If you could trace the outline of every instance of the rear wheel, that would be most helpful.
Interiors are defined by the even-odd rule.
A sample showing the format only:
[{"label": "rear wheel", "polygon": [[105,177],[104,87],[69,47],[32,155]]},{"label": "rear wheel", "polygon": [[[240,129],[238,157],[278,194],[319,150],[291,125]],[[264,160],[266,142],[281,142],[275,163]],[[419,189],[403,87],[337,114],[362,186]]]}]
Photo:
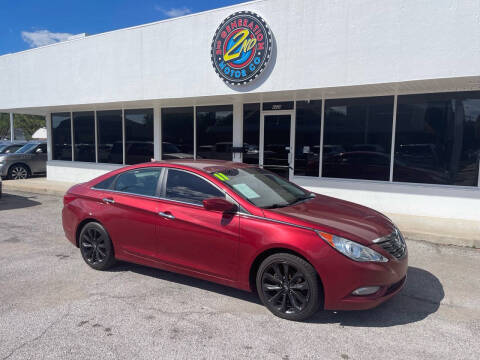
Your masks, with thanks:
[{"label": "rear wheel", "polygon": [[15,164],[9,168],[8,174],[8,178],[13,180],[26,179],[29,177],[29,170],[25,165],[19,164]]},{"label": "rear wheel", "polygon": [[275,315],[285,319],[296,321],[304,320],[316,313],[319,307],[322,296],[316,272],[312,265],[300,257],[286,253],[279,253],[270,256],[262,262],[257,273],[256,284],[258,293],[263,304]]},{"label": "rear wheel", "polygon": [[101,224],[94,222],[90,222],[85,225],[82,230],[79,237],[79,245],[82,256],[85,262],[91,267],[97,270],[105,270],[111,267],[115,262],[113,246],[108,234]]}]

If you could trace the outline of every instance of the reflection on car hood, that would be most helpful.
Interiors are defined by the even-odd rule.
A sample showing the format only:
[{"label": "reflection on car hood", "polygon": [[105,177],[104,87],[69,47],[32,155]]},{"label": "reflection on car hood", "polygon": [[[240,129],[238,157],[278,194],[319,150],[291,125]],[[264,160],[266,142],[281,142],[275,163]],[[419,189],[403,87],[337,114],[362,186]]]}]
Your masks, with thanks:
[{"label": "reflection on car hood", "polygon": [[303,202],[293,206],[274,209],[264,210],[265,216],[274,219],[288,222],[288,218],[299,224],[328,232],[366,244],[371,244],[373,240],[391,233],[395,227],[388,218],[375,210],[356,204],[327,196],[317,195],[314,199]]}]

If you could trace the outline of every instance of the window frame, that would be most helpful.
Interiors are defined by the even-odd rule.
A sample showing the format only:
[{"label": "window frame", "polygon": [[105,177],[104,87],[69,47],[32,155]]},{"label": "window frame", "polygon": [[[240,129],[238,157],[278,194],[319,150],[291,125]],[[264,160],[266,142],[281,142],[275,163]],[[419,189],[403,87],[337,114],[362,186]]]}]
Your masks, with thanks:
[{"label": "window frame", "polygon": [[[107,178],[94,185],[89,188],[96,191],[103,191],[132,196],[143,197],[153,199],[160,199],[159,194],[160,194],[159,190],[166,172],[165,167],[157,166],[152,167],[145,167],[137,168],[121,172],[112,176],[114,179],[108,188],[98,188],[96,186],[111,178]],[[115,190],[115,187],[119,177],[130,172],[136,171],[149,170],[153,169],[159,169],[160,173],[157,183],[155,195],[151,196],[150,195],[138,194],[130,192]]]},{"label": "window frame", "polygon": [[[114,110],[95,110],[95,145],[96,159],[96,163],[101,164],[125,165],[124,153],[124,149],[125,145],[124,136],[125,131],[124,122],[124,111],[122,110],[112,109]],[[112,113],[116,112],[120,112],[120,118],[121,136],[120,140],[122,144],[121,158],[121,162],[106,162],[100,161],[100,145],[105,143],[100,141],[104,139],[102,139],[102,128],[103,130],[102,124],[103,120],[102,116],[109,112]]]},{"label": "window frame", "polygon": [[[72,160],[76,162],[85,163],[97,163],[97,150],[96,127],[97,129],[96,120],[96,110],[78,110],[80,111],[71,112],[71,119],[72,129],[71,127],[72,135],[72,147],[73,155]],[[79,117],[83,117],[92,116],[91,120],[93,127],[90,129],[88,129],[91,136],[92,142],[87,144],[93,146],[93,160],[78,160],[77,147],[81,145],[79,145],[77,140],[77,136],[83,136],[87,133],[80,133],[81,126],[79,129]]]},{"label": "window frame", "polygon": [[[158,198],[160,188],[160,184],[162,183],[165,172],[165,169],[161,167],[144,167],[140,168],[137,168],[122,172],[116,175],[116,177],[111,185],[112,191],[125,194],[137,196],[142,196],[150,198]],[[132,172],[151,171],[154,169],[160,172],[155,189],[155,194],[153,195],[147,195],[134,193],[132,192],[115,190],[116,185],[118,181],[121,176]]]},{"label": "window frame", "polygon": [[178,200],[172,199],[166,197],[166,185],[167,183],[169,170],[175,170],[187,173],[195,176],[203,180],[224,194],[226,201],[230,200],[234,202],[238,206],[240,205],[223,189],[218,186],[208,179],[194,172],[188,170],[172,167],[165,167],[165,170],[160,189],[160,194],[159,198],[163,200],[170,201],[182,204],[191,205],[203,208],[203,205],[196,203]]},{"label": "window frame", "polygon": [[[105,179],[89,188],[96,191],[103,191],[132,196],[136,196],[163,201],[167,201],[187,205],[195,206],[200,208],[204,208],[203,205],[171,199],[165,197],[165,188],[169,169],[182,171],[196,176],[207,182],[225,195],[226,200],[231,202],[237,205],[237,212],[233,214],[251,214],[244,208],[226,191],[214,183],[209,179],[192,171],[173,167],[159,166],[152,167],[146,167],[133,169],[113,175],[114,179],[108,188],[103,189],[95,187],[110,178]],[[151,168],[160,169],[161,173],[158,180],[156,194],[152,196],[120,191],[114,189],[119,176],[128,172],[143,169],[153,169]]]},{"label": "window frame", "polygon": [[[51,156],[52,160],[57,161],[67,161],[74,162],[74,150],[73,145],[74,141],[73,136],[73,125],[72,112],[50,112],[50,139],[52,147]],[[53,127],[54,121],[54,117],[58,116],[62,116],[63,113],[64,117],[68,113],[68,122],[69,124],[68,135],[70,139],[70,151],[71,153],[69,159],[60,159],[56,158],[55,147],[56,147],[55,138],[56,137],[55,133],[58,127]],[[67,119],[63,120],[67,122]]]}]

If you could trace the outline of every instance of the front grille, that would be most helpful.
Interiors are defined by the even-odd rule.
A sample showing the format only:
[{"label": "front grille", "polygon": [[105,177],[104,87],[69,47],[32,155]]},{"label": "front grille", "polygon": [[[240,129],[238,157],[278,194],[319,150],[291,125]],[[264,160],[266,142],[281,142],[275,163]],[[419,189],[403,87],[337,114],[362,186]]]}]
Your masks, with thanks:
[{"label": "front grille", "polygon": [[396,229],[392,233],[386,236],[375,241],[375,242],[394,257],[397,259],[403,258],[406,254],[407,250],[405,242],[401,233]]}]

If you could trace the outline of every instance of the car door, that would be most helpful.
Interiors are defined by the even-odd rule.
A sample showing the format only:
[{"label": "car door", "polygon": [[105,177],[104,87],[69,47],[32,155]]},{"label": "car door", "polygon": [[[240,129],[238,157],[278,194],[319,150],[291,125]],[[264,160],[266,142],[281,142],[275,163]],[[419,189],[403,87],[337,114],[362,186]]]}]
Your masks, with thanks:
[{"label": "car door", "polygon": [[29,166],[33,174],[34,173],[45,173],[46,171],[47,153],[47,144],[45,143],[41,143],[31,152],[32,156],[31,154],[29,161]]},{"label": "car door", "polygon": [[157,258],[156,230],[157,224],[165,220],[158,215],[158,186],[163,170],[159,167],[151,168],[151,167],[128,171],[118,175],[108,189],[100,189],[102,200],[104,204],[100,219],[105,226],[115,245],[118,249],[126,254],[148,258]]},{"label": "car door", "polygon": [[188,171],[170,168],[166,171],[162,186],[162,199],[159,203],[159,211],[167,221],[159,227],[158,237],[159,255],[164,262],[225,279],[234,279],[239,232],[239,215],[206,210],[203,206],[202,199],[214,197],[226,197],[225,193],[201,176]]}]

